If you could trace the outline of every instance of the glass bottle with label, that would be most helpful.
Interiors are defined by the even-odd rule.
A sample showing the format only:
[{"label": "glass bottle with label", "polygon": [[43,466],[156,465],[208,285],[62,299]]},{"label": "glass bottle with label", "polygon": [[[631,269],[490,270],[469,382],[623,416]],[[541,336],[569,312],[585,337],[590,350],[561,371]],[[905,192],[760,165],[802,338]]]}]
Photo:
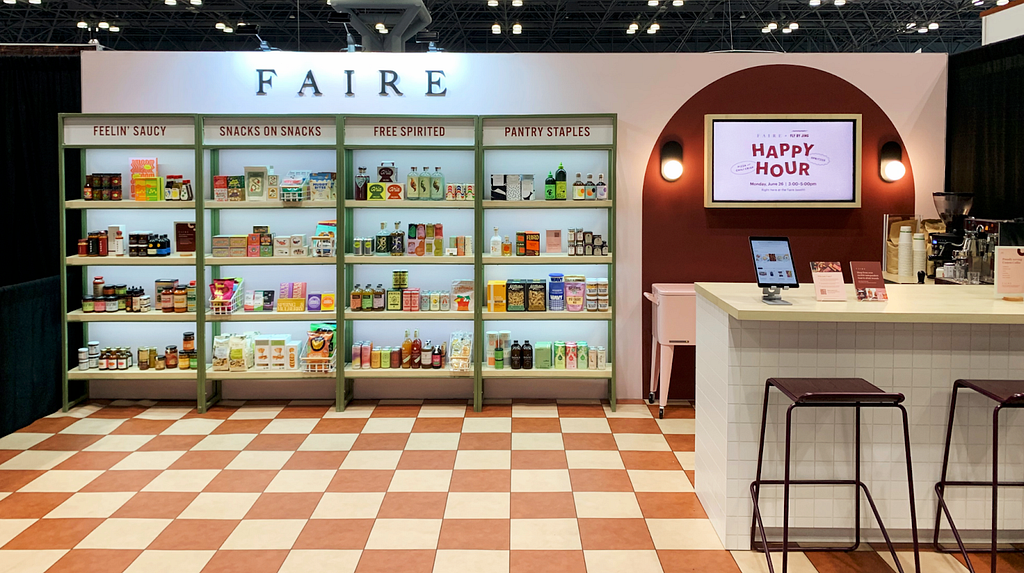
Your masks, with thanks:
[{"label": "glass bottle with label", "polygon": [[423,168],[420,174],[418,183],[419,185],[419,196],[421,200],[427,200],[431,199],[430,188],[431,190],[431,175],[428,166]]},{"label": "glass bottle with label", "polygon": [[582,174],[579,172],[577,172],[575,181],[572,188],[572,200],[586,200],[586,187],[582,179]]},{"label": "glass bottle with label", "polygon": [[380,282],[372,292],[372,311],[382,312],[385,311],[386,301],[386,290]]},{"label": "glass bottle with label", "polygon": [[369,282],[361,292],[361,311],[373,311],[373,289]]},{"label": "glass bottle with label", "polygon": [[406,248],[405,242],[405,232],[401,228],[401,222],[399,221],[394,222],[395,229],[391,234],[389,243],[391,256],[404,256]]},{"label": "glass bottle with label", "polygon": [[419,337],[418,330],[413,330],[413,339],[410,346],[411,358],[410,362],[413,369],[419,369],[420,367],[422,348],[423,350],[423,344]]},{"label": "glass bottle with label", "polygon": [[362,307],[362,291],[359,284],[355,284],[350,294],[350,305],[349,309],[352,311],[361,311]]},{"label": "glass bottle with label", "polygon": [[401,368],[406,369],[411,369],[412,349],[412,341],[409,335],[409,330],[405,329],[405,336],[402,345],[402,355]]},{"label": "glass bottle with label", "polygon": [[494,234],[490,240],[490,256],[500,256],[502,247],[502,240],[498,233],[498,227],[494,227]]},{"label": "glass bottle with label", "polygon": [[562,163],[560,163],[557,170],[555,172],[555,195],[554,199],[559,200],[567,200],[567,175]]},{"label": "glass bottle with label", "polygon": [[587,179],[585,185],[585,200],[594,200],[596,195],[596,186],[594,182],[592,173],[587,173]]},{"label": "glass bottle with label", "polygon": [[500,339],[496,344],[494,351],[494,369],[503,369],[504,365],[504,352]]},{"label": "glass bottle with label", "polygon": [[369,177],[367,174],[367,169],[364,167],[359,167],[357,176],[355,178],[354,200],[367,200],[367,186],[369,181]]},{"label": "glass bottle with label", "polygon": [[504,257],[508,257],[512,256],[512,245],[509,236],[506,235],[503,240],[501,246],[501,255]]},{"label": "glass bottle with label", "polygon": [[514,370],[522,368],[522,348],[517,341],[513,341],[510,352],[510,367]]},{"label": "glass bottle with label", "polygon": [[390,256],[391,234],[386,228],[387,224],[386,222],[380,222],[380,231],[375,236],[375,241],[374,254],[377,256]]},{"label": "glass bottle with label", "polygon": [[431,199],[437,201],[445,199],[445,178],[440,169],[440,167],[435,167],[435,171],[431,177]]},{"label": "glass bottle with label", "polygon": [[410,167],[410,170],[407,176],[406,195],[406,200],[419,200],[420,196],[419,191],[419,174],[416,167]]},{"label": "glass bottle with label", "polygon": [[599,172],[598,176],[598,180],[595,186],[595,200],[607,200],[608,196],[607,190],[607,186],[604,180],[604,174]]},{"label": "glass bottle with label", "polygon": [[421,368],[426,369],[432,368],[432,361],[433,347],[430,339],[423,340],[421,351],[421,360],[420,358]]},{"label": "glass bottle with label", "polygon": [[521,349],[521,360],[523,369],[533,369],[534,355],[534,351],[533,347],[528,340],[525,340],[524,344]]},{"label": "glass bottle with label", "polygon": [[545,194],[544,199],[547,200],[554,200],[556,191],[556,182],[554,176],[550,170],[545,182],[544,193]]}]

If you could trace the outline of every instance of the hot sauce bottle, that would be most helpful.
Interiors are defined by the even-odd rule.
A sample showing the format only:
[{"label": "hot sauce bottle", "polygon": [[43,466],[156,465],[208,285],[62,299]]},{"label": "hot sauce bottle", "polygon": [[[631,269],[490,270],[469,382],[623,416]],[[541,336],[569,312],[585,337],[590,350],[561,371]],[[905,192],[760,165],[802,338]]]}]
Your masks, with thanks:
[{"label": "hot sauce bottle", "polygon": [[402,344],[402,355],[401,368],[406,369],[411,368],[412,350],[412,341],[409,336],[409,330],[405,329],[405,337]]},{"label": "hot sauce bottle", "polygon": [[410,345],[411,364],[410,367],[414,369],[419,369],[421,365],[420,363],[421,359],[422,343],[419,337],[418,330],[414,330],[414,337]]}]

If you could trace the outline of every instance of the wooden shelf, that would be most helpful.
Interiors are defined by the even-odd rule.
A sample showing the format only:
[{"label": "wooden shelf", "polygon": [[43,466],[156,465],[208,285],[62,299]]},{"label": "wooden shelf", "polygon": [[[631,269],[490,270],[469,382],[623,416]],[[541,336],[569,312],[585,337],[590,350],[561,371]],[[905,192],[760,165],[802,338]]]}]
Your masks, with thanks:
[{"label": "wooden shelf", "polygon": [[76,368],[68,371],[68,380],[89,380],[110,379],[114,380],[133,379],[195,380],[197,376],[197,370],[187,370],[173,369],[157,370],[153,368],[146,370],[139,370],[137,366],[124,370],[104,370],[92,369],[83,371]]},{"label": "wooden shelf", "polygon": [[483,311],[482,316],[483,320],[499,321],[502,320],[525,320],[542,321],[546,320],[555,321],[584,320],[594,321],[611,320],[613,314],[609,311],[583,311],[579,312],[559,311],[531,312],[493,312]]},{"label": "wooden shelf", "polygon": [[76,200],[69,200],[65,202],[65,208],[70,210],[73,209],[181,209],[194,210],[196,205],[196,201],[136,201],[130,200],[114,201]]},{"label": "wooden shelf", "polygon": [[209,209],[335,209],[338,203],[333,200],[310,200],[308,201],[287,202],[281,201],[208,201],[204,202],[204,208]]},{"label": "wooden shelf", "polygon": [[488,209],[552,209],[575,208],[595,209],[596,208],[609,208],[613,207],[613,201],[609,200],[574,201],[570,200],[559,201],[553,200],[515,201],[506,201],[482,200],[483,208]]},{"label": "wooden shelf", "polygon": [[80,309],[68,312],[67,318],[68,322],[196,322],[196,313],[165,313],[161,311],[133,312],[117,311],[119,312],[86,313]]},{"label": "wooden shelf", "polygon": [[181,266],[196,265],[196,260],[194,256],[183,257],[172,254],[171,256],[159,257],[139,257],[119,256],[91,257],[74,255],[66,257],[66,265],[71,266]]},{"label": "wooden shelf", "polygon": [[347,378],[369,378],[392,379],[437,378],[459,378],[472,379],[474,375],[473,371],[467,372],[452,372],[448,368],[436,369],[354,369],[350,365],[346,365],[344,373]]},{"label": "wooden shelf", "polygon": [[473,265],[475,261],[473,256],[374,256],[366,256],[346,255],[345,260],[345,264],[353,264],[357,265],[372,264],[387,264],[401,266],[410,264],[429,265]]},{"label": "wooden shelf", "polygon": [[204,258],[204,264],[212,266],[240,266],[263,265],[335,265],[337,262],[337,257],[224,257],[214,257],[210,256]]},{"label": "wooden shelf", "polygon": [[461,320],[470,321],[474,320],[474,313],[470,311],[423,311],[417,312],[395,311],[387,312],[359,311],[353,312],[346,309],[345,320]]},{"label": "wooden shelf", "polygon": [[516,378],[549,379],[567,378],[580,379],[604,379],[611,378],[612,374],[611,365],[602,370],[577,369],[573,370],[557,369],[546,369],[514,370],[507,368],[497,370],[490,366],[483,366],[482,378]]},{"label": "wooden shelf", "polygon": [[545,254],[543,253],[539,256],[513,256],[509,257],[486,255],[482,257],[484,265],[516,265],[531,264],[535,265],[548,264],[600,265],[613,263],[613,256],[610,254],[606,256],[570,256],[566,254]]},{"label": "wooden shelf", "polygon": [[331,321],[336,320],[337,316],[335,311],[313,312],[295,312],[257,311],[243,312],[245,311],[227,315],[213,314],[208,312],[205,319],[210,322],[260,322],[283,321],[297,321],[295,322],[326,320]]},{"label": "wooden shelf", "polygon": [[208,364],[206,376],[207,380],[277,380],[300,379],[326,379],[335,380],[337,372],[317,373],[310,373],[300,370],[251,370],[244,372],[215,371]]},{"label": "wooden shelf", "polygon": [[475,201],[443,201],[423,200],[409,201],[405,200],[377,201],[363,201],[347,200],[345,204],[346,208],[363,209],[388,209],[392,208],[409,209],[468,209],[470,210],[475,208]]}]

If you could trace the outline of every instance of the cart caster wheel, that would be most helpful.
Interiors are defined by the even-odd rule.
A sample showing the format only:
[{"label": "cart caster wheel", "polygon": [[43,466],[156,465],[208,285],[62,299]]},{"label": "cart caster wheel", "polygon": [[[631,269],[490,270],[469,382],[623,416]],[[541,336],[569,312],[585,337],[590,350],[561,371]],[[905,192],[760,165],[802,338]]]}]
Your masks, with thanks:
[{"label": "cart caster wheel", "polygon": [[659,419],[663,419],[664,417],[664,408],[659,408]]},{"label": "cart caster wheel", "polygon": [[649,404],[652,404],[652,406],[655,402],[655,393],[650,391],[648,399]]}]

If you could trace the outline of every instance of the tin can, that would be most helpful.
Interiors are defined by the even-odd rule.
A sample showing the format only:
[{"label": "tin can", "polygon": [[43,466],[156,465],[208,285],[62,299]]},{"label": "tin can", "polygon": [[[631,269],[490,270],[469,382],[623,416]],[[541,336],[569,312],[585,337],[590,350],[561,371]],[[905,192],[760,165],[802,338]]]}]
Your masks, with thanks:
[{"label": "tin can", "polygon": [[431,310],[430,301],[431,303],[431,296],[429,292],[422,292],[419,296],[419,310],[426,311]]},{"label": "tin can", "polygon": [[372,343],[368,342],[364,342],[361,347],[361,359],[360,363],[362,369],[367,369],[371,368],[372,364]]},{"label": "tin can", "polygon": [[577,362],[578,358],[578,348],[575,342],[567,342],[565,345],[566,358],[565,359],[565,368],[568,370],[575,370],[578,366]]},{"label": "tin can", "polygon": [[381,361],[381,348],[373,348],[371,352],[371,356],[370,367],[376,369],[382,368]]},{"label": "tin can", "polygon": [[364,256],[370,255],[371,257],[374,253],[373,248],[373,238],[365,237],[361,240],[363,241],[362,252]]},{"label": "tin can", "polygon": [[554,348],[553,369],[566,369],[566,344],[563,342],[554,342]]},{"label": "tin can", "polygon": [[436,291],[430,293],[430,311],[441,311],[440,304],[440,293]]},{"label": "tin can", "polygon": [[442,291],[440,294],[440,311],[450,311],[450,301],[451,297],[449,291]]},{"label": "tin can", "polygon": [[401,347],[392,347],[390,354],[390,367],[394,369],[400,369],[402,362],[402,351]]},{"label": "tin can", "polygon": [[597,369],[602,370],[607,367],[607,361],[606,350],[604,346],[597,346]]},{"label": "tin can", "polygon": [[578,360],[577,359],[578,369],[589,369],[589,344],[585,341],[579,341],[576,343],[577,347],[577,352]]},{"label": "tin can", "polygon": [[361,368],[361,353],[362,342],[357,342],[352,345],[351,351],[351,368]]},{"label": "tin can", "polygon": [[408,270],[393,270],[393,289],[404,289],[408,288]]},{"label": "tin can", "polygon": [[353,255],[358,256],[363,256],[363,239],[359,237],[353,238]]},{"label": "tin can", "polygon": [[548,311],[565,311],[564,284],[564,275],[561,273],[549,273],[548,294]]},{"label": "tin can", "polygon": [[596,347],[589,350],[588,355],[588,368],[591,370],[597,370],[597,351]]}]

